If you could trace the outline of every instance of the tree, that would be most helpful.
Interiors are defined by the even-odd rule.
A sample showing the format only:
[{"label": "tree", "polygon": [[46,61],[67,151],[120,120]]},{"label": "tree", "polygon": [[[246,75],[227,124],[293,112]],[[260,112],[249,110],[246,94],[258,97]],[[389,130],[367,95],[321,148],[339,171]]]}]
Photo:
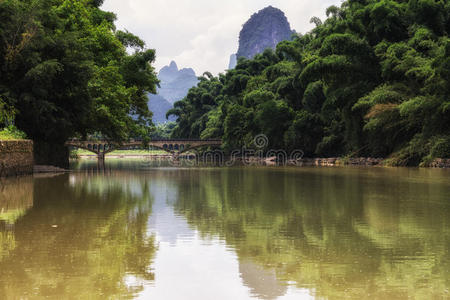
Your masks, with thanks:
[{"label": "tree", "polygon": [[[74,136],[85,137],[91,133],[98,132],[109,140],[120,142],[131,136],[139,136],[146,137],[151,126],[151,115],[146,104],[146,92],[154,92],[157,79],[150,64],[154,59],[154,50],[145,50],[143,41],[127,32],[116,32],[114,24],[115,16],[98,8],[102,1],[46,0],[42,1],[26,0],[6,0],[0,2],[0,15],[2,19],[0,26],[0,67],[2,74],[0,81],[0,93],[8,95],[9,103],[17,109],[16,125],[35,141],[35,163],[50,163],[63,166],[67,164],[67,152],[64,146],[66,140]],[[127,54],[126,47],[134,47],[135,51],[132,55]]]}]

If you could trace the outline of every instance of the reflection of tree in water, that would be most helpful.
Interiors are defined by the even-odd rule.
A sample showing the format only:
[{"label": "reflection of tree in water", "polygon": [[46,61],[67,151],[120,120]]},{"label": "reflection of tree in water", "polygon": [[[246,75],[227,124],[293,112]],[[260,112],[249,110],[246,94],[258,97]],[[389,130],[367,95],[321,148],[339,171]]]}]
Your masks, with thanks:
[{"label": "reflection of tree in water", "polygon": [[[177,211],[185,215],[190,223],[204,235],[218,235],[236,249],[241,265],[240,270],[244,281],[259,298],[272,299],[284,293],[281,283],[261,289],[259,280],[267,278],[268,274],[275,274],[279,282],[295,282],[299,288],[311,288],[317,296],[332,299],[350,298],[354,299],[381,298],[391,299],[412,297],[437,298],[448,296],[450,281],[450,256],[448,246],[450,242],[450,213],[446,199],[450,191],[449,185],[433,179],[413,182],[401,178],[406,171],[389,169],[360,171],[341,169],[314,171],[296,171],[304,172],[303,176],[285,171],[245,170],[230,169],[221,171],[193,172],[179,179],[179,198],[175,206]],[[249,262],[257,264],[260,268],[247,268]]]},{"label": "reflection of tree in water", "polygon": [[[151,211],[151,199],[145,182],[131,176],[126,177],[100,176],[64,175],[59,177],[46,179],[36,179],[34,186],[34,207],[15,224],[14,233],[16,247],[0,264],[0,294],[5,298],[30,297],[44,297],[80,299],[130,297],[141,289],[144,282],[153,280],[154,275],[148,268],[156,251],[153,238],[147,235],[146,222]],[[138,282],[135,286],[129,286],[125,280],[126,275],[134,276]]]},{"label": "reflection of tree in water", "polygon": [[8,256],[11,251],[15,249],[16,243],[14,233],[14,223],[26,213],[33,205],[33,181],[32,177],[22,177],[18,178],[12,178],[4,179],[0,178],[0,261],[4,258]]},{"label": "reflection of tree in water", "polygon": [[18,178],[10,178],[4,179],[0,178],[0,223],[5,223],[11,225],[15,224],[15,221],[25,214],[27,210],[33,206],[33,177],[20,177]]}]

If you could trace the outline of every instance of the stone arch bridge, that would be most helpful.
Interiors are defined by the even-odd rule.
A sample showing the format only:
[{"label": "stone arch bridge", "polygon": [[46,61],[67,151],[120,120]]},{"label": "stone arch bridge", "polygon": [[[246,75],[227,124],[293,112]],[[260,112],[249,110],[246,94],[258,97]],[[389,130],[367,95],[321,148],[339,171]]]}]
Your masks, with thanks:
[{"label": "stone arch bridge", "polygon": [[119,143],[115,143],[106,141],[86,141],[72,140],[65,143],[66,146],[82,149],[95,153],[99,159],[104,159],[106,154],[116,150],[128,150],[141,149],[144,147],[152,147],[166,151],[176,157],[185,152],[199,148],[210,146],[214,146],[218,147],[222,145],[222,140],[211,140],[177,139],[171,139],[169,140],[153,140],[145,144],[141,141],[135,141]]}]

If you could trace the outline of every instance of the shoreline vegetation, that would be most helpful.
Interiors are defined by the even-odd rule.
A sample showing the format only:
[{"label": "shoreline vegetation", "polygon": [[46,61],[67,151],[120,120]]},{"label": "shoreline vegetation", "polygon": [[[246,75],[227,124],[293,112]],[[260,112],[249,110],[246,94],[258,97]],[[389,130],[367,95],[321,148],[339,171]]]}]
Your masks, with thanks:
[{"label": "shoreline vegetation", "polygon": [[7,126],[9,127],[1,128],[0,129],[0,141],[3,141],[22,140],[26,139],[26,135],[22,132],[18,130],[15,126]]},{"label": "shoreline vegetation", "polygon": [[197,87],[192,88],[184,99],[175,103],[173,109],[167,113],[178,117],[172,136],[188,138],[222,138],[225,151],[245,147],[250,149],[254,137],[261,134],[267,137],[269,143],[265,149],[303,150],[307,157],[385,157],[392,166],[408,166],[431,165],[436,158],[450,158],[450,38],[450,1],[416,0],[412,1],[376,0],[353,1],[347,0],[339,6],[331,6],[326,11],[327,19],[323,21],[316,17],[310,18],[315,27],[309,33],[293,35],[293,40],[280,42],[274,50],[268,49],[251,59],[239,58],[235,68],[217,76],[205,72]]},{"label": "shoreline vegetation", "polygon": [[[352,158],[348,157],[312,158],[305,158],[295,160],[286,160],[282,165],[298,167],[309,167],[313,166],[320,167],[347,166],[366,166],[389,167],[396,167],[389,158],[355,157]],[[140,159],[151,158],[156,160],[159,159],[171,159],[173,156],[165,151],[153,150],[148,151],[144,150],[119,150],[110,153],[105,156],[106,159]],[[249,157],[245,158],[241,157],[235,157],[234,160],[238,163],[246,165],[262,165],[271,166],[280,165],[276,157]],[[450,159],[446,159],[438,158],[427,164],[422,164],[418,167],[429,168],[450,168]],[[85,150],[79,150],[72,153],[72,159],[96,159],[98,155]],[[191,159],[196,156],[190,153],[181,156],[182,159]],[[224,161],[232,161],[231,157],[225,157]]]}]

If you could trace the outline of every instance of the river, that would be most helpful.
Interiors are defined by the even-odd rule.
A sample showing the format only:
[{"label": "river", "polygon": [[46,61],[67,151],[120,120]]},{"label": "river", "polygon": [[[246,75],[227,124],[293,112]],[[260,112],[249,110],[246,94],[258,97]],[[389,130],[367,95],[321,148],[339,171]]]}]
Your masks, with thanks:
[{"label": "river", "polygon": [[0,299],[10,299],[275,299],[450,299],[450,170],[338,167],[332,168],[237,167],[223,168],[195,167],[157,167],[137,161],[112,161],[107,161],[104,170],[98,171],[95,162],[86,161],[74,166],[75,171],[69,174],[1,179],[0,186]]}]

